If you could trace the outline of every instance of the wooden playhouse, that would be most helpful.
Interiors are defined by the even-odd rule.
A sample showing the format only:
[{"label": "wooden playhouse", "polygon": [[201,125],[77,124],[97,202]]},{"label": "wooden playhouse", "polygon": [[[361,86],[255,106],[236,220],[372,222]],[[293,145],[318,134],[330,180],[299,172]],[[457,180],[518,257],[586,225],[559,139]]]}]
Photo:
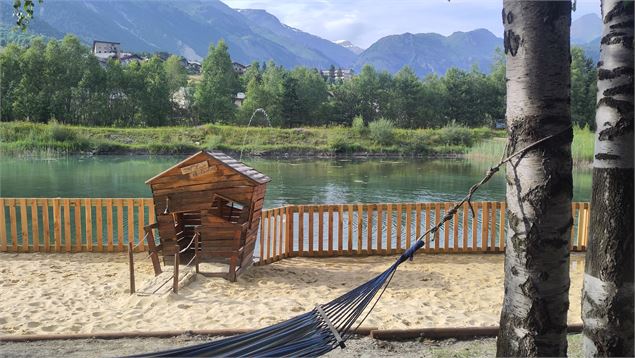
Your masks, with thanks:
[{"label": "wooden playhouse", "polygon": [[228,272],[218,273],[202,273],[211,276],[219,276],[235,282],[237,276],[253,263],[253,254],[264,200],[266,185],[271,179],[267,176],[220,152],[200,151],[145,182],[151,186],[155,208],[156,220],[154,227],[158,228],[160,243],[156,250],[163,256],[165,264],[172,264],[177,244],[182,248],[187,247],[196,233],[198,233],[199,246],[181,254],[182,261],[189,262],[196,252],[198,262],[218,262],[227,264],[229,268]]}]

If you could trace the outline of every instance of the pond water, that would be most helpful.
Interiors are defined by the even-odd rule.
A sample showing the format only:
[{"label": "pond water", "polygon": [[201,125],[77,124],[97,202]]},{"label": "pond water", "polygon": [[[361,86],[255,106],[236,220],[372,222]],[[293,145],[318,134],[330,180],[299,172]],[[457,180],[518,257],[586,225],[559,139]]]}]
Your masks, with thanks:
[{"label": "pond water", "polygon": [[[252,158],[245,160],[246,164],[270,176],[272,180],[267,187],[266,207],[277,207],[287,204],[375,202],[422,202],[453,201],[461,199],[472,185],[480,180],[487,169],[489,163],[460,160],[391,159],[347,160],[296,159],[280,160]],[[12,158],[7,156],[0,158],[0,197],[151,197],[150,189],[144,182],[149,178],[178,162],[185,157],[165,156],[98,156],[94,157],[72,156],[51,159],[35,158]],[[504,172],[495,176],[475,194],[474,201],[503,201],[505,196]],[[591,170],[584,168],[574,170],[574,201],[589,201],[591,194]]]}]

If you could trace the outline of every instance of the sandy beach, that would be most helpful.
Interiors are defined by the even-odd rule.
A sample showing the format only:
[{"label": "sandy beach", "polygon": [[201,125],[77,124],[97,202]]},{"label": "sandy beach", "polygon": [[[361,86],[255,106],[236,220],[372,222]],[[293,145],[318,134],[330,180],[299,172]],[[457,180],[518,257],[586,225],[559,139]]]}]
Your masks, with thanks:
[{"label": "sandy beach", "polygon": [[[0,254],[0,296],[4,309],[0,311],[0,335],[44,334],[239,328],[258,328],[272,324],[313,308],[316,304],[326,302],[362,283],[383,270],[394,261],[393,257],[341,258],[318,259],[294,258],[260,267],[251,267],[235,284],[218,278],[208,278],[200,275],[177,294],[142,296],[129,294],[127,254],[37,254]],[[503,296],[503,255],[417,255],[415,260],[402,265],[379,303],[363,325],[387,329],[431,327],[482,326],[497,325]],[[580,296],[584,266],[584,254],[572,254],[569,323],[580,323]],[[153,277],[150,261],[144,259],[144,254],[136,254],[137,287]]]}]

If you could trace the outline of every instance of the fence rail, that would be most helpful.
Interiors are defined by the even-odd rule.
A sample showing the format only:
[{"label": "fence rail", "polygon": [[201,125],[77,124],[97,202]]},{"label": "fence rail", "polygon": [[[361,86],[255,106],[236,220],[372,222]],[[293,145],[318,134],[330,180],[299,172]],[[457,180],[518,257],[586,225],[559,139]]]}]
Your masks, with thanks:
[{"label": "fence rail", "polygon": [[[296,205],[263,210],[257,244],[254,252],[259,264],[270,263],[287,257],[306,256],[314,257],[368,255],[387,255],[399,253],[408,248],[417,237],[437,223],[455,203],[449,202],[417,203]],[[144,226],[154,222],[154,208],[152,199],[133,198],[0,198],[0,252],[127,252],[129,242],[133,242],[139,251],[144,251]],[[503,252],[505,243],[505,202],[474,202],[475,218],[465,206],[432,237],[427,237],[423,252],[432,253],[488,253]],[[572,206],[574,222],[571,232],[570,249],[574,251],[584,251],[588,241],[589,203],[575,202]]]}]

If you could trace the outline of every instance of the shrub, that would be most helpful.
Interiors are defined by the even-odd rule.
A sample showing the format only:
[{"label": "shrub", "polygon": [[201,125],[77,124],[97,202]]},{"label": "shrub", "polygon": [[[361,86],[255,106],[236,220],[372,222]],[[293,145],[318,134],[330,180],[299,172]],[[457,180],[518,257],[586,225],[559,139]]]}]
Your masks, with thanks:
[{"label": "shrub", "polygon": [[351,127],[354,133],[360,136],[364,136],[368,133],[368,129],[365,125],[363,118],[361,116],[357,116],[353,119]]},{"label": "shrub", "polygon": [[76,139],[76,134],[71,128],[61,125],[55,120],[51,120],[49,123],[49,129],[50,137],[53,141],[60,142],[65,142],[72,141]]},{"label": "shrub", "polygon": [[328,141],[328,145],[330,149],[334,152],[339,153],[348,152],[350,139],[344,135],[340,133],[336,133],[333,135],[329,136]]},{"label": "shrub", "polygon": [[427,144],[427,136],[423,134],[417,134],[409,143],[408,145],[403,147],[402,151],[412,153],[417,155],[421,155],[429,153],[429,148]]},{"label": "shrub", "polygon": [[466,127],[458,125],[453,121],[444,127],[439,130],[439,139],[444,145],[449,146],[464,146],[471,147],[473,143],[473,138],[472,133],[470,129]]},{"label": "shrub", "polygon": [[382,145],[388,145],[392,143],[394,139],[394,123],[390,120],[383,118],[377,120],[369,123],[370,138],[375,142]]}]

